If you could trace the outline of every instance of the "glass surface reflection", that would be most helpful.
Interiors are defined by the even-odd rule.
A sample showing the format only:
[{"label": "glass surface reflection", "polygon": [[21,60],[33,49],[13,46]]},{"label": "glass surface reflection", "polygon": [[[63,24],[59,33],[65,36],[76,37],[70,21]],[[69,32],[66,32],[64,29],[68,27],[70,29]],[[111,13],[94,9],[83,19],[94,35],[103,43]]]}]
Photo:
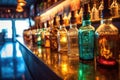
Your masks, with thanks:
[{"label": "glass surface reflection", "polygon": [[80,63],[79,65],[78,76],[78,80],[94,80],[95,73],[94,70],[94,64],[92,63]]},{"label": "glass surface reflection", "polygon": [[[119,72],[120,68],[119,66],[119,70],[113,70],[103,69],[98,66],[96,62],[96,60],[95,60],[92,62],[87,62],[79,61],[79,59],[71,59],[69,58],[67,53],[63,52],[65,53],[61,53],[53,52],[49,49],[51,48],[35,47],[37,48],[33,50],[35,51],[33,51],[36,56],[37,54],[37,57],[45,63],[50,69],[64,80],[114,80],[112,79],[116,80],[120,80],[120,70]],[[120,67],[120,64],[119,65]]]},{"label": "glass surface reflection", "polygon": [[1,49],[0,52],[1,53],[0,56],[0,64],[1,62],[0,67],[0,71],[1,69],[0,73],[1,75],[0,76],[0,80],[9,80],[7,79],[12,80],[22,80],[29,79],[26,72],[27,72],[25,64],[21,53],[19,49],[19,44],[18,43],[14,43],[8,42],[10,43],[5,43]]}]

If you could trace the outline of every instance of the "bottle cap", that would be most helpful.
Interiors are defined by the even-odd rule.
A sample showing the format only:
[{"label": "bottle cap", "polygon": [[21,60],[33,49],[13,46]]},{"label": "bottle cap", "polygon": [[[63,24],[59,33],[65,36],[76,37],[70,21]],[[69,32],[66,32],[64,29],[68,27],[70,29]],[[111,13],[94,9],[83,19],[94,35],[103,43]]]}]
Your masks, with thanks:
[{"label": "bottle cap", "polygon": [[60,24],[60,25],[64,24],[64,21],[62,15],[58,16],[60,17],[60,22],[59,20]]},{"label": "bottle cap", "polygon": [[109,2],[111,1],[107,0],[104,0],[104,8],[102,12],[102,18],[106,18],[106,19],[111,17],[111,10],[109,8],[109,4],[110,6]]},{"label": "bottle cap", "polygon": [[71,11],[71,14],[70,23],[75,23],[76,22],[75,13],[74,11]]}]

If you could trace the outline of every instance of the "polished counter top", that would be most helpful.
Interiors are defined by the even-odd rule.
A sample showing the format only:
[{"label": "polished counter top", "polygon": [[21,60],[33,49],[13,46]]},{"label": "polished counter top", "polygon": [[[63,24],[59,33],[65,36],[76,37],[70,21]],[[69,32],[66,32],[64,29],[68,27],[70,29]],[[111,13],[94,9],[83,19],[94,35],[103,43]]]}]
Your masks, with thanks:
[{"label": "polished counter top", "polygon": [[[50,48],[43,48],[40,46],[33,47],[33,46],[25,44],[24,44],[24,40],[22,43],[23,44],[29,49],[30,49],[30,50],[35,57],[36,55],[36,58],[40,61],[41,61],[58,76],[62,78],[64,80],[120,80],[120,57],[119,59],[119,63],[117,67],[115,68],[110,69],[102,67],[98,65],[97,66],[96,60],[87,62],[80,61],[78,57],[74,58],[76,59],[70,59],[72,58],[68,57],[67,52],[63,53],[54,52],[50,51]],[[20,38],[19,41],[21,42]]]},{"label": "polished counter top", "polygon": [[117,67],[119,68],[110,69],[104,68],[97,65],[96,60],[88,62],[84,62],[79,60],[80,59],[76,57],[76,59],[72,59],[68,57],[67,52],[66,53],[62,53],[52,52],[51,53],[50,48],[35,47],[31,47],[31,49],[34,55],[35,55],[41,60],[55,73],[63,79],[66,80],[114,80],[112,79],[116,80],[120,80],[120,59],[119,61],[119,65]]}]

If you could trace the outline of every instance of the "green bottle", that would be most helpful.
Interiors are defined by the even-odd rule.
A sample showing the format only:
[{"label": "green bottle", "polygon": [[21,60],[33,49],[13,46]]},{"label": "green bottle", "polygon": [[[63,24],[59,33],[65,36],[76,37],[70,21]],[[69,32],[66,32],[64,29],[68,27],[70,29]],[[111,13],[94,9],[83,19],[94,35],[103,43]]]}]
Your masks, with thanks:
[{"label": "green bottle", "polygon": [[88,4],[84,4],[83,10],[84,8],[83,12],[83,16],[82,25],[79,29],[78,32],[78,37],[79,51],[79,56],[80,60],[93,60],[94,58],[94,39],[95,29],[91,24],[90,15],[89,11]]}]

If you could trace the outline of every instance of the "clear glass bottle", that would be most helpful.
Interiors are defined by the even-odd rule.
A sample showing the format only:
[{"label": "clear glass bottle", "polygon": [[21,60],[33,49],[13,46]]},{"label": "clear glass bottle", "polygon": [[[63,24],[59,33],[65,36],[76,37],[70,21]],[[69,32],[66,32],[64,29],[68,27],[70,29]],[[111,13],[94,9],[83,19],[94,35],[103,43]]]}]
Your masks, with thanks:
[{"label": "clear glass bottle", "polygon": [[80,23],[82,23],[82,19],[83,13],[83,7],[81,7],[80,10],[79,15]]},{"label": "clear glass bottle", "polygon": [[118,31],[117,27],[112,24],[112,20],[110,11],[109,6],[109,0],[104,0],[104,8],[102,12],[102,18],[101,20],[102,24],[100,24],[100,25],[96,30],[95,35],[96,33],[96,49],[97,47],[96,52],[97,57],[96,59],[99,64],[107,66],[113,66],[117,64],[117,62],[116,57],[118,53],[119,55],[118,50],[117,44],[118,38]]},{"label": "clear glass bottle", "polygon": [[84,60],[87,61],[95,59],[94,58],[94,35],[95,29],[91,24],[90,15],[89,11],[88,4],[84,4],[83,11],[83,16],[82,25],[79,29],[78,33],[79,47],[79,56],[80,60]]},{"label": "clear glass bottle", "polygon": [[94,1],[93,7],[91,11],[91,19],[92,21],[99,20],[99,12],[96,5],[96,2]]},{"label": "clear glass bottle", "polygon": [[101,18],[103,7],[104,9],[103,1],[104,0],[102,0],[100,5],[98,9],[99,11],[99,18]]},{"label": "clear glass bottle", "polygon": [[56,20],[56,17],[54,17],[53,25],[50,35],[51,33],[50,38],[50,42],[51,48],[50,46],[51,50],[51,51],[55,51],[53,52],[58,51],[58,43],[57,36],[58,28]]},{"label": "clear glass bottle", "polygon": [[110,7],[111,9],[112,17],[118,17],[119,15],[119,11],[118,13],[119,8],[118,5],[117,0],[113,0],[113,1]]},{"label": "clear glass bottle", "polygon": [[67,52],[68,50],[68,34],[66,29],[64,25],[64,22],[62,18],[62,15],[60,15],[60,25],[58,33],[58,52]]},{"label": "clear glass bottle", "polygon": [[71,11],[71,15],[70,24],[70,28],[68,32],[68,41],[69,49],[68,54],[69,58],[76,58],[76,60],[78,56],[79,58],[78,49],[78,31],[76,21],[75,15],[74,11]]},{"label": "clear glass bottle", "polygon": [[49,48],[50,46],[50,30],[49,21],[47,21],[47,27],[45,32],[45,36],[44,40],[45,38],[45,43],[44,47]]},{"label": "clear glass bottle", "polygon": [[45,37],[46,27],[43,21],[42,26],[41,39],[42,43],[41,46],[44,47],[45,43]]}]

